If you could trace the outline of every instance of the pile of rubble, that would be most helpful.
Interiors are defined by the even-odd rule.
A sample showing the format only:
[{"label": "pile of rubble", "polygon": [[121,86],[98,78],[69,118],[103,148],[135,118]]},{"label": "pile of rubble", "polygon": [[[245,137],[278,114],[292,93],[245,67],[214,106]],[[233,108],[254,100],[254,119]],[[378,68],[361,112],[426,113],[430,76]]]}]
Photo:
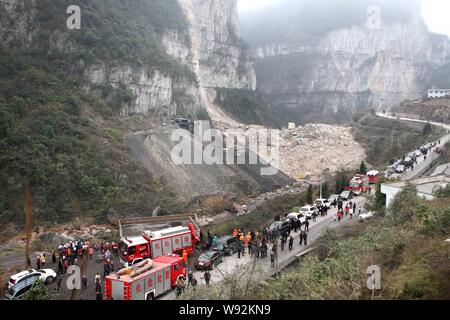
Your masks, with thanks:
[{"label": "pile of rubble", "polygon": [[290,124],[288,129],[282,130],[280,134],[280,169],[293,178],[299,181],[305,180],[314,183],[320,181],[321,169],[321,160],[323,160],[323,169],[326,174],[331,175],[343,170],[350,170],[358,167],[365,156],[365,152],[362,146],[355,141],[350,128],[345,127],[320,124],[308,124],[303,127]]}]

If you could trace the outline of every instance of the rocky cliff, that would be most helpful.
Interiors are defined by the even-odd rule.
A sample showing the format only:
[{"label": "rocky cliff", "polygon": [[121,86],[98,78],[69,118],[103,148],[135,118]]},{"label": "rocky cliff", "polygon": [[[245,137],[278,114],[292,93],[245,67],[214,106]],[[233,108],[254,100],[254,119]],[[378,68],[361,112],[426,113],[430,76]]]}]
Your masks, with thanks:
[{"label": "rocky cliff", "polygon": [[130,214],[144,214],[160,204],[162,213],[176,213],[186,199],[204,194],[227,193],[251,193],[290,183],[291,179],[281,173],[272,177],[260,178],[258,166],[209,166],[205,165],[177,167],[171,160],[170,133],[178,127],[167,125],[171,116],[185,116],[191,119],[212,119],[217,126],[242,126],[216,104],[217,93],[233,89],[251,94],[257,85],[253,64],[240,42],[236,1],[176,0],[80,0],[81,30],[69,30],[66,23],[71,14],[66,11],[73,3],[69,0],[0,0],[0,146],[2,150],[0,157],[0,221],[21,221],[22,183],[28,178],[34,195],[34,211],[36,219],[55,221],[76,214],[89,214],[103,218],[109,213]]},{"label": "rocky cliff", "polygon": [[[270,38],[270,36],[254,41],[250,33],[253,29],[252,22],[246,22],[246,36],[252,43],[252,52],[257,60],[256,65],[258,89],[273,108],[286,110],[295,113],[297,119],[304,121],[318,120],[327,121],[349,120],[352,113],[358,109],[379,108],[388,108],[396,105],[406,99],[413,99],[423,96],[429,86],[439,85],[434,75],[442,66],[447,66],[450,62],[450,43],[447,37],[434,35],[429,32],[420,15],[417,1],[409,1],[410,7],[403,8],[407,15],[402,15],[402,21],[396,21],[395,17],[387,21],[383,21],[379,28],[367,28],[365,19],[367,16],[365,10],[357,11],[361,21],[347,26],[336,23],[327,30],[318,32],[298,26],[298,30],[287,30],[283,37]],[[317,14],[318,24],[326,25],[331,23],[323,20]],[[329,15],[328,20],[336,19],[336,15],[341,13],[338,9],[335,16]],[[381,18],[384,19],[383,13],[387,14],[386,10],[381,10]],[[289,6],[293,1],[285,1],[284,5]],[[324,7],[328,2],[331,6],[333,1],[325,1]]]}]

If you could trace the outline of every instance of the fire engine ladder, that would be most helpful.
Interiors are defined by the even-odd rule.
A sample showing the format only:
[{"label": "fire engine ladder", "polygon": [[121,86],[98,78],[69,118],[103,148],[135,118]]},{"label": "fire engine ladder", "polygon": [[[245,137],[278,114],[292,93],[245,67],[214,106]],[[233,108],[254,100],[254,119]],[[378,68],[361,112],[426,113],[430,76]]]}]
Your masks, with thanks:
[{"label": "fire engine ladder", "polygon": [[188,222],[193,224],[196,232],[198,233],[200,229],[196,223],[197,217],[195,214],[181,214],[179,215],[158,216],[152,217],[143,217],[129,218],[119,219],[116,224],[118,224],[120,237],[123,238],[123,226],[129,225],[148,224],[166,223],[177,222]]}]

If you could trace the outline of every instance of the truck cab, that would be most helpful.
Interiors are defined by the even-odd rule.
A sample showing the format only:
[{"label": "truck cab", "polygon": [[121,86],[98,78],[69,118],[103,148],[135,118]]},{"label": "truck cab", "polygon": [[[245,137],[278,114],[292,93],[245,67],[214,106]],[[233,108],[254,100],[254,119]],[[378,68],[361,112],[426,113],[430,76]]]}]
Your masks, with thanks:
[{"label": "truck cab", "polygon": [[148,241],[143,237],[130,237],[128,238],[124,238],[120,241],[119,246],[119,253],[122,264],[125,266],[131,265],[146,259],[150,258],[150,250]]}]

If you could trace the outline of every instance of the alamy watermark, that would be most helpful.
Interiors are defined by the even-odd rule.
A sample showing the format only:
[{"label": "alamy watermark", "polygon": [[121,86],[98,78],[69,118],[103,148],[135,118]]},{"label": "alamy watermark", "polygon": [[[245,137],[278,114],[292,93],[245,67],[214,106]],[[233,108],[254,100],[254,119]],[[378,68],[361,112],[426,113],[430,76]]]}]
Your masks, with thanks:
[{"label": "alamy watermark", "polygon": [[66,12],[70,15],[67,19],[66,21],[66,25],[69,30],[80,30],[81,28],[81,10],[79,6],[77,5],[71,5],[67,8]]},{"label": "alamy watermark", "polygon": [[379,266],[377,265],[372,265],[367,268],[366,274],[370,275],[367,280],[367,288],[370,290],[381,290],[381,270]]},{"label": "alamy watermark", "polygon": [[376,30],[381,29],[382,25],[382,18],[381,9],[380,7],[376,5],[372,5],[367,8],[367,28],[371,30]]},{"label": "alamy watermark", "polygon": [[277,174],[279,169],[280,135],[280,131],[273,129],[251,128],[247,130],[243,129],[228,129],[224,131],[216,129],[211,129],[208,121],[196,121],[194,124],[194,132],[193,136],[189,131],[182,129],[178,129],[173,132],[171,136],[171,141],[178,144],[172,149],[171,156],[172,161],[177,165],[232,165],[236,164],[241,165],[261,165],[260,174],[264,176],[271,176]]}]

